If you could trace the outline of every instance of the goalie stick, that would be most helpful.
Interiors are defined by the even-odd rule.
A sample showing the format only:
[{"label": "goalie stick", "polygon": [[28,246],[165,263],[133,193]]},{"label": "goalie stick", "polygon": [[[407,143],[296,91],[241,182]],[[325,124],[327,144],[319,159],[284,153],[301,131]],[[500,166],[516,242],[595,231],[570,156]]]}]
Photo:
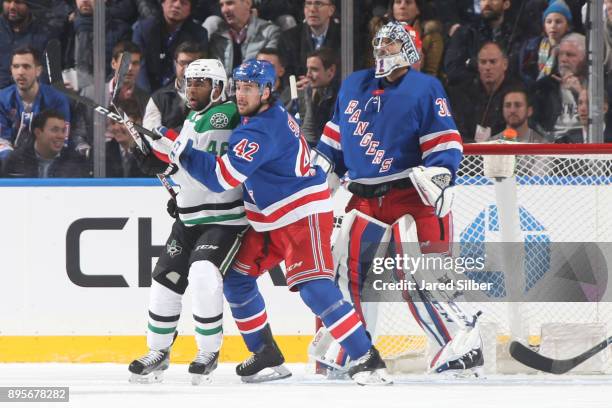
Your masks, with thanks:
[{"label": "goalie stick", "polygon": [[545,372],[555,374],[564,374],[598,353],[606,349],[608,345],[612,344],[612,337],[609,337],[586,351],[572,358],[566,359],[553,359],[542,355],[519,342],[513,341],[510,346],[510,353],[512,357],[526,366]]}]

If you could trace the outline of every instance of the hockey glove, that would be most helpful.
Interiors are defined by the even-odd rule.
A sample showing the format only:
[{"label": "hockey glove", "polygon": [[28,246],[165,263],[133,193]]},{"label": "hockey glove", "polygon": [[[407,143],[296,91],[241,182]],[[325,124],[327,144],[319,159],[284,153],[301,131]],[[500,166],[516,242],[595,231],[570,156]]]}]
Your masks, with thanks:
[{"label": "hockey glove", "polygon": [[153,133],[154,133],[162,137],[166,137],[166,134],[167,136],[169,130],[167,127],[163,126],[158,126],[153,129],[152,128]]},{"label": "hockey glove", "polygon": [[409,176],[423,203],[434,208],[436,216],[441,218],[447,215],[450,211],[454,195],[454,192],[450,184],[452,178],[449,170],[442,167],[430,167],[418,166],[413,169]]},{"label": "hockey glove", "polygon": [[174,198],[170,198],[167,203],[167,211],[169,215],[173,218],[177,219],[179,218],[179,214],[177,202]]},{"label": "hockey glove", "polygon": [[142,172],[148,175],[154,175],[165,172],[168,166],[168,164],[157,158],[154,154],[150,153],[146,155],[139,149],[134,149],[133,154],[136,161],[138,165]]}]

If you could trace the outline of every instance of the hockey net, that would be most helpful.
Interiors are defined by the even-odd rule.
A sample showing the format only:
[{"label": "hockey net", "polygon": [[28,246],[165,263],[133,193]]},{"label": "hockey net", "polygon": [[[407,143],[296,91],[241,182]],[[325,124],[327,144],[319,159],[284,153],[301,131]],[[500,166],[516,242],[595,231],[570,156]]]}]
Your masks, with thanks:
[{"label": "hockey net", "polygon": [[[512,257],[518,254],[498,254],[486,253],[489,243],[514,242],[524,243],[533,242],[552,243],[559,242],[612,243],[612,145],[548,145],[495,143],[465,146],[464,158],[459,169],[453,212],[453,239],[462,250],[481,251],[485,256]],[[491,272],[481,271],[467,276],[475,281],[492,283],[492,289],[486,293],[485,301],[474,304],[475,309],[483,312],[480,319],[485,351],[486,371],[490,373],[528,372],[527,368],[513,361],[508,353],[508,341],[515,338],[539,348],[541,352],[555,358],[568,358],[580,353],[610,335],[612,330],[612,302],[505,302],[513,290],[527,293],[538,285],[549,272],[550,257],[543,251],[529,251],[526,245],[519,266]],[[375,343],[393,371],[423,372],[429,360],[427,339],[412,317],[405,302],[391,302],[378,305]],[[606,352],[579,367],[584,372],[610,372],[610,364]],[[605,264],[612,265],[612,254],[604,252]],[[503,244],[489,250],[503,252]],[[611,281],[604,290],[612,290]]]}]

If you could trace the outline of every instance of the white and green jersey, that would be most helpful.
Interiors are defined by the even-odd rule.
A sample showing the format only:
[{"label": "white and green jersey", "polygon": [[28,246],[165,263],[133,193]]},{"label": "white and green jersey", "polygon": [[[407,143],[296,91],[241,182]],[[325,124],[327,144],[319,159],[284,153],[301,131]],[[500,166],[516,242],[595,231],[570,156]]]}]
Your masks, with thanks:
[{"label": "white and green jersey", "polygon": [[[186,225],[207,224],[240,225],[247,225],[242,193],[242,186],[219,193],[213,192],[191,176],[179,165],[179,171],[172,176],[173,181],[180,186],[180,191],[177,197],[177,201],[181,221]],[[228,147],[228,141],[233,129],[240,123],[240,117],[235,103],[228,101],[204,111],[191,111],[188,115],[177,139],[193,140],[193,148],[211,153],[219,156],[225,153]]]}]

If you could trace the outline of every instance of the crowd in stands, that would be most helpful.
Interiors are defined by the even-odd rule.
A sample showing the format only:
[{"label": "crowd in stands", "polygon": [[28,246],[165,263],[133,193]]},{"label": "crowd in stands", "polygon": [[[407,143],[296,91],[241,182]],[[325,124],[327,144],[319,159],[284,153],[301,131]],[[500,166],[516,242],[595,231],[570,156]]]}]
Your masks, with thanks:
[{"label": "crowd in stands", "polygon": [[[517,131],[519,141],[546,143],[581,143],[587,141],[588,119],[586,13],[585,0],[361,0],[355,6],[355,70],[373,66],[371,41],[377,29],[391,19],[411,25],[411,33],[422,58],[413,68],[440,79],[447,90],[453,115],[465,144],[499,139],[504,129],[511,128]],[[340,0],[105,0],[106,85],[104,90],[107,105],[117,80],[116,74],[123,52],[130,52],[131,60],[116,102],[133,121],[151,129],[161,125],[180,131],[187,112],[183,73],[189,63],[199,58],[218,58],[229,73],[247,58],[268,59],[276,68],[278,79],[273,88],[278,100],[300,119],[308,144],[315,146],[326,122],[331,118],[340,84]],[[84,96],[93,98],[93,26],[94,0],[3,0],[0,21],[0,177],[88,177],[92,175],[94,111],[70,99],[50,85],[43,54],[50,39],[60,40],[65,85]],[[133,154],[134,143],[121,125],[108,121],[106,128],[106,177],[142,177]],[[604,0],[605,83],[612,72],[612,0]],[[297,77],[298,101],[291,100],[289,76]],[[606,115],[605,141],[612,141],[611,115]],[[605,86],[606,111],[610,87]]]}]

